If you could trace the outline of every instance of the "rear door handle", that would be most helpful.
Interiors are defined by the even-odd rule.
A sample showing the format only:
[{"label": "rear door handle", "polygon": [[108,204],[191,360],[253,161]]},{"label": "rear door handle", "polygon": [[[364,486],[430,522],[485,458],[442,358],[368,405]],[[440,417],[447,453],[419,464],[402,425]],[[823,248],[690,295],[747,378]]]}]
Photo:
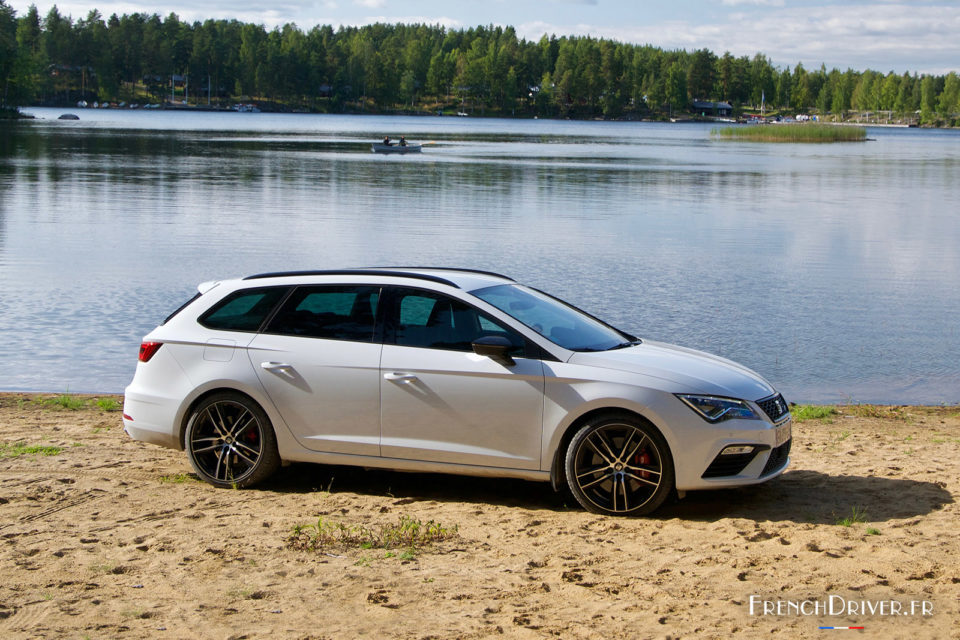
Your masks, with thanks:
[{"label": "rear door handle", "polygon": [[383,378],[389,381],[393,381],[403,383],[409,383],[417,379],[416,375],[408,373],[397,372],[385,373]]}]

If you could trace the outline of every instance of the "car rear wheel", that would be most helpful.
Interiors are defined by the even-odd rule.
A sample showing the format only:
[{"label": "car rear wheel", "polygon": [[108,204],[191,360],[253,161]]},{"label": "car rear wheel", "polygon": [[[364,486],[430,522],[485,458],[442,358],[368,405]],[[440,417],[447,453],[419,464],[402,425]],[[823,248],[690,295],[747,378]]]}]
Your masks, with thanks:
[{"label": "car rear wheel", "polygon": [[208,396],[194,408],[187,425],[185,443],[188,456],[193,467],[200,478],[216,486],[241,488],[255,485],[273,474],[280,464],[275,435],[269,420],[262,408],[246,396],[229,391]]},{"label": "car rear wheel", "polygon": [[674,488],[674,468],[668,446],[660,433],[649,423],[631,415],[609,414],[590,420],[573,437],[566,452],[565,469],[569,488],[579,503],[590,512],[611,515],[637,516],[650,514],[662,505]]}]

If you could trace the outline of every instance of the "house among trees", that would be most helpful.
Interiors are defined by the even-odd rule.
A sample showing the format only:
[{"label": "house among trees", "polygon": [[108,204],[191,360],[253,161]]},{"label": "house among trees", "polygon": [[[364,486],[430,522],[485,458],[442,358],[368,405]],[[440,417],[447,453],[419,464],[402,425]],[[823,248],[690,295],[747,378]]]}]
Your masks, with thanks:
[{"label": "house among trees", "polygon": [[731,104],[726,102],[698,101],[694,100],[693,105],[694,109],[701,116],[731,117],[733,113],[733,108]]}]

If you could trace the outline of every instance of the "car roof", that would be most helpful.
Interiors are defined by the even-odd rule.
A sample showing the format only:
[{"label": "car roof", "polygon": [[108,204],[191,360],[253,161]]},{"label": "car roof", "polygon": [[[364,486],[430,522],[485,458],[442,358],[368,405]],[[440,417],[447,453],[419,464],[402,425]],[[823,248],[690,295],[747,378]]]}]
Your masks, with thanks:
[{"label": "car roof", "polygon": [[368,267],[332,270],[314,270],[273,272],[257,274],[245,277],[244,281],[278,278],[303,278],[307,281],[314,276],[385,276],[427,281],[443,284],[468,291],[499,284],[507,284],[515,282],[512,278],[493,272],[472,269],[444,267],[415,267],[388,266],[384,267]]}]

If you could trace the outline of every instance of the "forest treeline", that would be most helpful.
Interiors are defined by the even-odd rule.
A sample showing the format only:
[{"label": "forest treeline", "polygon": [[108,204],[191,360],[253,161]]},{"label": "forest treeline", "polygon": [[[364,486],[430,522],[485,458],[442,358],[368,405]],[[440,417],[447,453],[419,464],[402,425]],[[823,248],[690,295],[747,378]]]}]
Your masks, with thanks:
[{"label": "forest treeline", "polygon": [[237,101],[268,101],[283,109],[336,112],[372,111],[387,112],[450,109],[489,114],[584,118],[659,117],[694,111],[693,101],[728,101],[737,113],[765,106],[772,110],[842,114],[848,111],[887,111],[931,124],[956,124],[960,103],[960,80],[956,72],[938,75],[831,69],[775,66],[763,53],[738,57],[702,49],[689,52],[580,36],[543,36],[538,42],[519,38],[512,27],[484,26],[453,30],[436,25],[380,24],[358,27],[317,26],[305,32],[292,23],[269,30],[263,26],[226,19],[187,23],[173,13],[165,17],[141,13],[104,18],[96,9],[77,21],[53,8],[42,18],[34,5],[21,16],[0,0],[0,78],[4,105],[72,104],[80,100],[137,103],[188,99],[193,104],[226,104]]}]

